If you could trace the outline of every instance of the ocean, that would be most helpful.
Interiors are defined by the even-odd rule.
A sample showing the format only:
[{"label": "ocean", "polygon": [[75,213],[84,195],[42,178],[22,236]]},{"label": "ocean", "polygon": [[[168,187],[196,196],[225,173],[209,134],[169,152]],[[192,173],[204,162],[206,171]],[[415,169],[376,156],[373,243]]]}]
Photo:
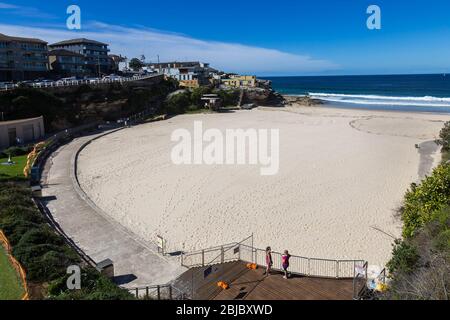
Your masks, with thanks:
[{"label": "ocean", "polygon": [[273,89],[283,94],[292,95],[306,95],[323,100],[330,106],[334,107],[405,111],[431,112],[438,113],[450,113],[450,75],[440,74],[431,74],[429,75],[387,75],[341,76],[310,76],[288,77],[265,77],[264,79],[271,80]]}]

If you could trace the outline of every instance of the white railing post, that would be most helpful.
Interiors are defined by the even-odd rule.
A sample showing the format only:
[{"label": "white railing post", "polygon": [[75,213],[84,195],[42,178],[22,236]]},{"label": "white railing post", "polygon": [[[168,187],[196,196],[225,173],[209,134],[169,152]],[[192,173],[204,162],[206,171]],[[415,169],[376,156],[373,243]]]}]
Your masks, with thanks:
[{"label": "white railing post", "polygon": [[307,273],[309,277],[311,274],[311,267],[310,260],[312,259],[308,258],[308,268]]}]

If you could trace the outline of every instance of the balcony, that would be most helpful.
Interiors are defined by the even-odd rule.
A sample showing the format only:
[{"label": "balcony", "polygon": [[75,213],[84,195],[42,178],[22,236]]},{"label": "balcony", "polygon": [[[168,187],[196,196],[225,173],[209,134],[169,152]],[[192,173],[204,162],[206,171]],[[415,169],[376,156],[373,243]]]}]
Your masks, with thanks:
[{"label": "balcony", "polygon": [[83,46],[84,51],[85,50],[98,51],[105,52],[109,52],[110,50],[111,49],[100,47],[102,46],[96,46],[86,45],[88,46]]},{"label": "balcony", "polygon": [[23,56],[23,59],[21,59],[25,62],[29,61],[33,62],[37,61],[39,62],[46,63],[47,61],[47,57],[31,56]]}]

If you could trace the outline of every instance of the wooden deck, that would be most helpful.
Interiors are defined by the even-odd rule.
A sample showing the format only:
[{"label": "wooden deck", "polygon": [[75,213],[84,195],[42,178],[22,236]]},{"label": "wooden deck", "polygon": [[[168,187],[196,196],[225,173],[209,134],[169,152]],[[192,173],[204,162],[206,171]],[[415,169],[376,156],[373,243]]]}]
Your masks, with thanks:
[{"label": "wooden deck", "polygon": [[[352,279],[329,279],[305,277],[292,275],[290,279],[284,279],[280,273],[275,272],[269,276],[263,276],[264,269],[260,267],[256,270],[251,270],[247,269],[244,262],[231,262],[213,266],[212,273],[208,275],[205,280],[203,273],[206,268],[198,268],[190,269],[175,282],[176,286],[185,291],[194,292],[193,298],[196,300],[351,300],[353,297],[353,283]],[[230,284],[230,288],[224,291],[217,286],[217,282],[222,280]],[[192,290],[192,283],[194,283],[194,290]]]}]

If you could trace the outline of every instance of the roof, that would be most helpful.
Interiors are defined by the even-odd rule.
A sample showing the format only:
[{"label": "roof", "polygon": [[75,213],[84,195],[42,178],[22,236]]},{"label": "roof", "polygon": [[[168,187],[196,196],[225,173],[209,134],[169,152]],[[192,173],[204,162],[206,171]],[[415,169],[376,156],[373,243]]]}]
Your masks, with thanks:
[{"label": "roof", "polygon": [[191,66],[200,65],[200,62],[198,61],[186,61],[182,62],[176,61],[171,61],[173,62],[168,62],[152,63],[148,63],[145,65],[152,66],[157,66],[172,65],[176,64],[177,65]]},{"label": "roof", "polygon": [[55,49],[50,51],[49,50],[48,56],[71,56],[80,57],[84,57],[83,55],[78,53],[63,49]]},{"label": "roof", "polygon": [[44,41],[36,38],[32,38],[18,37],[10,36],[0,33],[0,40],[7,41],[8,41],[27,42],[45,44],[47,44],[48,43]]},{"label": "roof", "polygon": [[0,126],[6,126],[13,125],[30,122],[35,121],[39,121],[44,118],[42,117],[44,116],[39,116],[39,117],[23,119],[13,120],[4,121],[0,121]]},{"label": "roof", "polygon": [[108,44],[97,41],[84,38],[76,38],[78,39],[63,40],[65,41],[58,42],[50,45],[50,47],[67,45],[74,44],[80,44],[85,43],[99,45],[108,45]]}]

